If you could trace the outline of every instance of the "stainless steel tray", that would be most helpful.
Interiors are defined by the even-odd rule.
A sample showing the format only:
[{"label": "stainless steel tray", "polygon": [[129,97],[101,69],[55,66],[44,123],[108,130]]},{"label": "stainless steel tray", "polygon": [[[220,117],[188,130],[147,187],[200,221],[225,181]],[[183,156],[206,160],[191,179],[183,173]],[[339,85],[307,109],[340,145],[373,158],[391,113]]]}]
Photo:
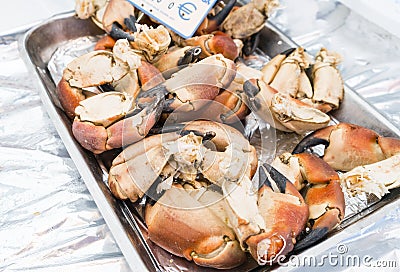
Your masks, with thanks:
[{"label": "stainless steel tray", "polygon": [[[71,131],[71,122],[60,108],[58,99],[54,92],[56,84],[53,80],[47,65],[52,55],[59,46],[67,41],[81,37],[98,35],[103,33],[96,25],[89,20],[81,20],[74,17],[72,12],[55,16],[30,30],[23,36],[20,44],[21,54],[28,67],[36,77],[42,101],[59,134],[93,198],[131,268],[135,271],[163,271],[177,269],[195,271],[213,271],[215,270],[201,268],[183,259],[172,255],[156,246],[147,239],[145,227],[129,203],[117,200],[111,194],[106,184],[107,176],[103,162],[106,157],[116,155],[111,152],[101,156],[96,156],[85,150],[75,141]],[[345,91],[345,97],[340,109],[331,114],[333,120],[340,122],[349,122],[368,127],[385,136],[400,137],[400,131],[372,106],[366,102],[356,93],[346,86]],[[261,42],[259,49],[269,56],[274,56],[286,49],[297,46],[291,39],[287,37],[273,25],[267,22],[261,34]],[[340,232],[351,225],[356,225],[371,213],[390,203],[391,204],[400,197],[400,189],[394,189],[380,201],[342,222],[339,228],[328,235],[327,241],[334,241]],[[240,271],[261,269],[249,257],[249,261],[236,270]],[[323,243],[313,246],[315,252]]]}]

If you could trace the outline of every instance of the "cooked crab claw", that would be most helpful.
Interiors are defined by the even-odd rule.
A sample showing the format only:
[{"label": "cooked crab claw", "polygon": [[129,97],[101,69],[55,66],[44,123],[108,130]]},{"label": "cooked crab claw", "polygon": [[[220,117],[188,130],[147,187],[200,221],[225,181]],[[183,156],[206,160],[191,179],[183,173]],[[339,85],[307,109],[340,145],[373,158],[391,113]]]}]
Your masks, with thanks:
[{"label": "cooked crab claw", "polygon": [[283,153],[273,161],[272,166],[285,176],[289,180],[293,183],[297,190],[302,190],[304,195],[304,199],[309,208],[308,226],[312,232],[304,234],[308,236],[304,241],[300,241],[296,247],[298,250],[315,243],[331,230],[340,224],[344,217],[345,206],[344,195],[341,186],[339,176],[335,170],[330,167],[327,163],[315,155],[307,153],[297,154],[293,155],[289,153]]},{"label": "cooked crab claw", "polygon": [[294,153],[318,151],[318,147],[322,144],[324,147],[321,158],[329,164],[333,168],[337,170],[346,172],[340,176],[342,185],[350,195],[354,195],[362,193],[373,194],[377,197],[380,198],[394,188],[399,187],[400,174],[394,169],[398,169],[400,149],[400,138],[384,137],[372,130],[358,125],[346,123],[339,123],[314,132],[304,138],[294,149]]},{"label": "cooked crab claw", "polygon": [[107,92],[89,98],[80,102],[79,106],[75,110],[76,116],[73,122],[72,131],[75,138],[84,148],[96,154],[99,154],[105,151],[124,146],[140,140],[145,137],[157,121],[161,113],[163,102],[163,97],[159,96],[153,97],[152,101],[143,103],[138,102],[137,107],[134,107],[135,103],[122,93],[116,92]]},{"label": "cooked crab claw", "polygon": [[188,66],[182,69],[173,75],[163,83],[145,92],[140,92],[139,97],[143,98],[152,96],[156,93],[160,93],[166,96],[166,100],[164,108],[166,112],[178,111],[185,112],[199,109],[215,98],[218,94],[221,88],[226,88],[232,81],[236,74],[236,66],[234,62],[218,54],[206,58],[198,62]]},{"label": "cooked crab claw", "polygon": [[394,155],[400,152],[400,140],[396,138],[381,136],[373,130],[353,124],[345,123],[340,123],[316,131],[306,136],[294,149],[292,153],[301,153],[322,143],[325,147],[322,157],[330,166],[336,170],[347,171],[351,170],[356,167],[381,161]]},{"label": "cooked crab claw", "polygon": [[92,51],[77,58],[70,62],[64,70],[62,78],[57,85],[56,92],[62,108],[72,120],[75,116],[75,109],[81,101],[98,94],[105,90],[110,91],[122,92],[131,99],[136,97],[141,88],[144,90],[158,84],[164,80],[161,74],[155,67],[141,59],[132,49],[128,41],[124,39],[120,39],[115,42],[111,51],[103,50]]},{"label": "cooked crab claw", "polygon": [[340,176],[342,184],[352,196],[363,193],[373,194],[380,199],[392,189],[400,187],[400,173],[396,170],[400,169],[400,153],[378,162],[366,165],[356,167],[348,172],[344,173]]},{"label": "cooked crab claw", "polygon": [[149,238],[159,246],[178,256],[181,256],[201,266],[225,269],[233,268],[245,262],[246,258],[245,252],[241,250],[240,246],[232,229],[225,224],[226,216],[221,201],[215,201],[224,197],[218,193],[208,190],[186,190],[182,187],[175,186],[165,192],[159,201],[153,205],[147,205],[145,220],[148,227]]},{"label": "cooked crab claw", "polygon": [[279,256],[288,254],[293,248],[297,237],[305,227],[309,213],[307,204],[291,182],[283,175],[267,164],[263,164],[259,169],[261,187],[258,191],[258,209],[266,224],[264,229],[259,233],[251,236],[245,241],[252,256],[261,265],[271,265],[277,260]]},{"label": "cooked crab claw", "polygon": [[135,9],[133,5],[127,1],[121,0],[111,0],[107,2],[105,7],[101,22],[104,30],[111,35],[114,39],[118,39],[123,38],[131,41],[135,38],[130,33],[136,32],[135,22],[136,23],[135,13]]},{"label": "cooked crab claw", "polygon": [[326,114],[288,95],[279,92],[259,79],[251,79],[244,82],[243,90],[247,97],[247,103],[251,110],[262,120],[279,130],[288,132],[293,131],[299,134],[301,134],[321,128],[326,127],[330,121],[330,117]]},{"label": "cooked crab claw", "polygon": [[160,57],[158,61],[154,62],[153,65],[161,72],[162,72],[165,78],[169,78],[172,74],[192,63],[198,62],[202,50],[200,46],[191,46],[179,47],[175,46],[170,48],[169,48],[167,53]]},{"label": "cooked crab claw", "polygon": [[197,29],[195,34],[198,36],[211,33],[217,30],[229,14],[235,5],[237,1],[238,0],[229,0],[229,2],[225,4],[220,8],[217,4],[206,17]]},{"label": "cooked crab claw", "polygon": [[[109,34],[113,39],[126,39],[131,42],[135,41],[135,38],[131,33],[124,30],[119,23],[115,22],[113,22]],[[132,15],[130,15],[129,18],[124,18],[124,23],[129,31],[134,32],[138,31],[135,25],[136,21],[136,18]]]},{"label": "cooked crab claw", "polygon": [[191,38],[186,39],[178,38],[174,41],[181,46],[200,46],[202,50],[200,57],[202,59],[215,54],[221,54],[225,57],[229,59],[234,60],[239,56],[240,50],[238,46],[232,38],[232,37],[221,31],[215,31],[211,33],[199,36],[195,36]]},{"label": "cooked crab claw", "polygon": [[337,67],[341,60],[340,56],[335,52],[329,51],[325,48],[321,48],[313,60],[303,47],[300,47],[290,50],[277,55],[262,68],[263,75],[262,80],[281,93],[287,94],[325,113],[338,108],[344,96],[344,85],[339,71]]}]

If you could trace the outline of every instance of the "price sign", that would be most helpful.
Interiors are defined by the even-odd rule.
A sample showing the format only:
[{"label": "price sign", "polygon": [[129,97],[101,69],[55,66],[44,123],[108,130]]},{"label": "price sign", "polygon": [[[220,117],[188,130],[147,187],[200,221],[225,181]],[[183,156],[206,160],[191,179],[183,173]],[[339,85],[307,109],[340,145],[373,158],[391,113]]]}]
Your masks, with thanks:
[{"label": "price sign", "polygon": [[184,38],[191,38],[217,0],[127,0],[132,4],[146,14],[156,20],[160,22]]}]

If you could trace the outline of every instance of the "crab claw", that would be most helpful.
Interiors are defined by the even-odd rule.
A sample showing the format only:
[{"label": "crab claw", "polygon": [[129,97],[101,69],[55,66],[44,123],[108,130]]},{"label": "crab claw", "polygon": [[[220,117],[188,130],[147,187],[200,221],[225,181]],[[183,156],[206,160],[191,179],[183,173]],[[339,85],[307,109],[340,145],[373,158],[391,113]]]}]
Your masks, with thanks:
[{"label": "crab claw", "polygon": [[312,67],[313,83],[313,89],[314,91],[312,99],[316,106],[321,108],[325,112],[338,108],[343,98],[344,94],[344,87],[342,78],[337,68],[336,67],[341,60],[340,56],[334,52],[330,52],[325,48],[321,48],[315,57],[315,62]]},{"label": "crab claw", "polygon": [[340,123],[316,131],[305,137],[294,149],[292,153],[300,153],[318,145],[323,144],[325,147],[322,159],[328,163],[334,170],[348,171],[358,166],[374,163],[390,157],[400,152],[400,140],[396,138],[386,137],[381,136],[374,131],[364,127],[353,124],[345,123]]},{"label": "crab claw", "polygon": [[107,150],[118,148],[123,146],[140,140],[145,137],[157,121],[161,113],[163,102],[163,98],[159,96],[154,97],[152,101],[141,104],[139,103],[136,108],[133,107],[134,103],[122,93],[116,92],[107,92],[92,97],[82,101],[75,111],[76,116],[72,126],[72,132],[76,140],[86,149],[96,154],[99,154]]},{"label": "crab claw", "polygon": [[135,15],[135,10],[134,6],[127,1],[121,0],[110,0],[106,6],[102,20],[102,24],[104,29],[110,36],[116,40],[121,39],[126,39],[130,41],[134,41],[134,36],[130,33],[136,32],[137,30],[135,25],[136,21]]},{"label": "crab claw", "polygon": [[296,238],[304,228],[309,214],[308,207],[300,194],[289,180],[275,169],[267,164],[263,164],[259,169],[260,176],[259,181],[261,186],[258,192],[258,208],[266,223],[266,229],[258,234],[249,237],[246,241],[249,250],[254,259],[261,265],[267,264],[272,265],[281,255],[285,255],[292,250],[296,242]]},{"label": "crab claw", "polygon": [[331,230],[341,223],[344,217],[345,206],[344,195],[342,191],[338,174],[328,164],[318,157],[312,154],[306,153],[297,154],[293,155],[289,153],[283,153],[273,161],[272,166],[290,180],[295,186],[297,190],[305,190],[304,199],[309,208],[308,226],[312,229],[307,235],[305,239],[300,241],[296,246],[297,250],[307,247],[321,239]]},{"label": "crab claw", "polygon": [[155,87],[145,92],[141,92],[138,96],[143,98],[152,96],[157,93],[160,93],[166,96],[166,101],[164,111],[171,112],[175,110],[185,112],[199,109],[215,98],[218,94],[221,88],[225,88],[231,83],[235,76],[236,72],[236,67],[235,63],[219,54],[217,55],[213,55],[183,69],[174,74],[162,84]]},{"label": "crab claw", "polygon": [[108,184],[113,195],[123,200],[128,199],[133,202],[134,202],[143,197],[157,179],[159,176],[169,157],[164,155],[165,153],[162,148],[163,143],[176,140],[180,137],[179,133],[173,132],[167,133],[153,135],[145,138],[141,141],[134,143],[126,147],[113,161],[109,173]]},{"label": "crab claw", "polygon": [[[232,9],[235,5],[237,1],[238,0],[229,0],[229,2],[225,4],[224,5],[215,15],[210,12],[200,25],[196,31],[195,35],[198,36],[206,34],[209,34],[217,30],[225,19],[228,16]],[[214,8],[212,11],[216,10]]]},{"label": "crab claw", "polygon": [[112,51],[112,49],[114,46],[116,42],[115,38],[114,40],[110,35],[105,35],[105,36],[101,38],[97,41],[95,45],[94,50],[107,50]]},{"label": "crab claw", "polygon": [[152,206],[147,204],[145,220],[148,227],[149,238],[161,247],[178,256],[181,256],[202,266],[224,269],[228,269],[236,267],[244,262],[246,258],[245,252],[242,251],[233,231],[225,223],[226,216],[221,208],[221,201],[214,203],[215,199],[220,199],[224,197],[213,191],[206,191],[202,194],[199,192],[192,194],[184,189],[173,187],[165,192],[159,201]]},{"label": "crab claw", "polygon": [[153,63],[153,64],[159,71],[163,73],[166,78],[169,78],[171,74],[172,74],[192,63],[198,62],[202,50],[200,46],[186,46],[184,47],[173,47],[169,49],[167,53],[160,57],[158,61]]},{"label": "crab claw", "polygon": [[202,59],[215,54],[221,54],[225,57],[229,59],[234,60],[239,56],[239,49],[237,45],[233,39],[228,35],[221,31],[217,31],[207,34],[187,39],[181,41],[181,46],[200,46],[202,50],[200,57]]},{"label": "crab claw", "polygon": [[262,120],[268,123],[279,130],[290,132],[291,131],[301,134],[321,128],[326,127],[330,121],[330,117],[326,114],[304,103],[285,94],[280,93],[260,80],[255,79],[251,79],[244,82],[243,90],[247,97],[248,105],[253,112]]}]

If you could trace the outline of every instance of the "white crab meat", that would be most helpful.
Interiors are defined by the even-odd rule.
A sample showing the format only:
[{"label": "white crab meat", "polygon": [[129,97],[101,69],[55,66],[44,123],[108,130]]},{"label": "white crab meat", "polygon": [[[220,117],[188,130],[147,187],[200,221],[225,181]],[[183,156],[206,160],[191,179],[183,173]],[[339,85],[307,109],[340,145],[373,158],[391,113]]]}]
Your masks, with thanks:
[{"label": "white crab meat", "polygon": [[169,163],[170,166],[177,171],[179,170],[179,177],[186,181],[193,181],[198,173],[200,164],[204,156],[205,148],[202,144],[202,137],[196,135],[192,133],[182,137],[175,141],[165,143],[163,146],[165,154],[170,158]]},{"label": "white crab meat", "polygon": [[81,121],[89,121],[97,125],[101,125],[107,127],[127,114],[133,107],[133,101],[128,97],[124,94],[119,92],[106,92],[91,97],[81,101],[78,107],[76,107],[75,112]]},{"label": "white crab meat", "polygon": [[341,175],[341,182],[344,188],[352,195],[354,195],[362,193],[373,194],[380,199],[392,189],[400,186],[400,154],[397,154],[389,158],[372,164],[357,167],[352,170]]},{"label": "white crab meat", "polygon": [[259,233],[266,228],[264,220],[257,205],[257,200],[258,196],[256,187],[254,187],[251,181],[248,177],[244,176],[239,182],[225,182],[222,187],[226,203],[229,208],[226,211],[228,215],[230,225],[234,230],[237,235],[242,247],[245,247],[244,242],[251,236]]}]

